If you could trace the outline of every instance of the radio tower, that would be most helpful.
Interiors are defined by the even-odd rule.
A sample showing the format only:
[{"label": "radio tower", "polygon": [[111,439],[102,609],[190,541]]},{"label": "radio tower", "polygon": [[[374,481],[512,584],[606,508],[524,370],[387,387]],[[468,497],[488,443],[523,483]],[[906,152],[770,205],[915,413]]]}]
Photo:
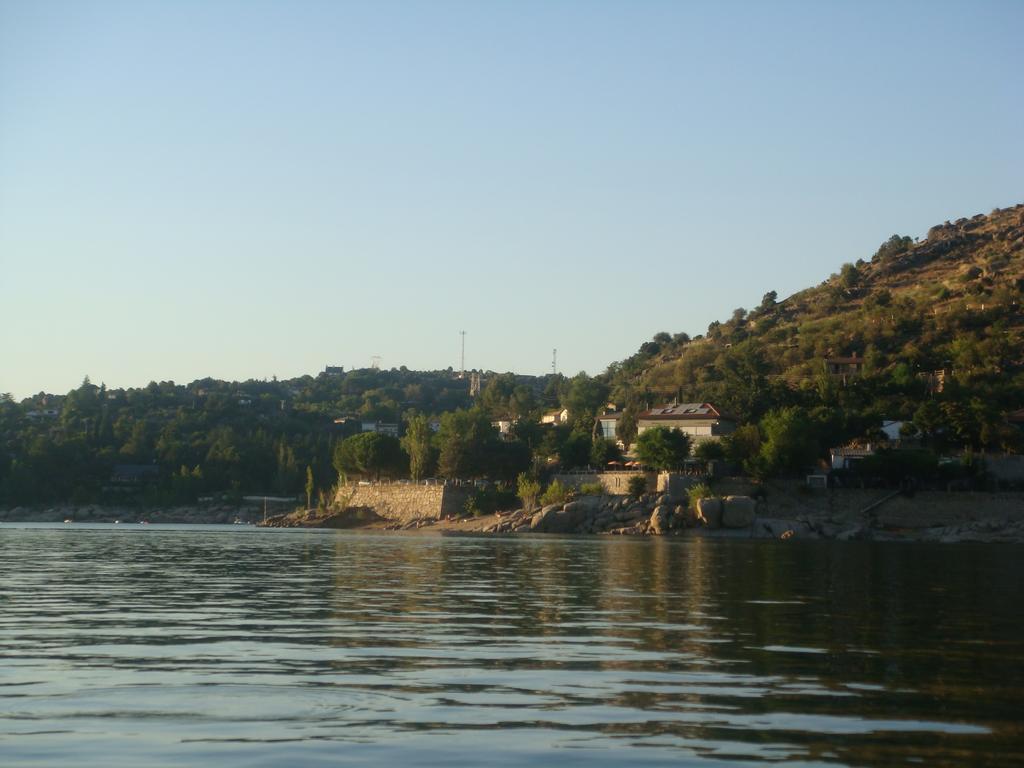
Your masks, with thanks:
[{"label": "radio tower", "polygon": [[462,379],[465,377],[465,340],[466,332],[463,330],[460,331],[461,341],[460,370],[459,378]]},{"label": "radio tower", "polygon": [[552,364],[552,374],[557,376],[557,349],[553,349]]}]

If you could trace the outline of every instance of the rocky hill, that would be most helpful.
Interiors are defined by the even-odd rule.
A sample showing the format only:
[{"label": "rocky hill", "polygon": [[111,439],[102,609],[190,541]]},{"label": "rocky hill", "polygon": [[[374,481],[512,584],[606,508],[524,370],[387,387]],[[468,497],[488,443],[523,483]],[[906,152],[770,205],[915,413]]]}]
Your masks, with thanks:
[{"label": "rocky hill", "polygon": [[727,321],[711,323],[705,336],[659,334],[632,357],[608,368],[614,397],[622,401],[671,399],[715,401],[734,411],[743,420],[756,420],[769,408],[795,401],[805,405],[834,403],[892,418],[910,418],[925,396],[982,398],[991,415],[1024,407],[1024,316],[1020,310],[1024,289],[1024,204],[933,226],[923,241],[894,235],[871,257],[843,267],[821,284],[780,300],[770,291],[755,310],[736,309]]}]

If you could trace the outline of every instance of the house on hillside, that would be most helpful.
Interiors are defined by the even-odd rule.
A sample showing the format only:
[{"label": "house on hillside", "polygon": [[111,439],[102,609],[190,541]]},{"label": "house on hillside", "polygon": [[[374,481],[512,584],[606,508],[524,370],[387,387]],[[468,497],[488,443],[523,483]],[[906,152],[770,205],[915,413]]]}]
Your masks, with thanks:
[{"label": "house on hillside", "polygon": [[850,357],[829,357],[825,358],[826,370],[829,376],[841,382],[844,386],[850,382],[861,377],[864,371],[864,358],[858,357],[855,351]]},{"label": "house on hillside", "polygon": [[499,435],[505,440],[510,440],[514,439],[514,429],[518,422],[518,419],[509,418],[492,421],[491,426],[498,431]]},{"label": "house on hillside", "polygon": [[929,394],[938,394],[943,392],[948,382],[952,377],[952,370],[948,368],[943,368],[930,371],[921,372],[917,374],[918,378],[923,381]]},{"label": "house on hillside", "polygon": [[622,415],[621,411],[613,411],[597,417],[596,422],[596,434],[603,439],[614,441],[618,441],[617,432],[617,424]]},{"label": "house on hillside", "polygon": [[60,411],[52,408],[47,409],[31,410],[26,413],[27,418],[34,421],[42,419],[57,419],[60,415]]},{"label": "house on hillside", "polygon": [[865,446],[853,446],[837,447],[830,449],[830,465],[833,470],[848,470],[854,468],[855,465],[866,458],[874,455],[876,450],[869,444]]},{"label": "house on hillside", "polygon": [[569,416],[569,411],[565,408],[554,410],[542,414],[540,422],[542,424],[560,425],[568,422]]},{"label": "house on hillside", "polygon": [[350,436],[361,432],[361,420],[354,416],[341,416],[334,419],[332,424],[329,428],[330,433],[345,436]]},{"label": "house on hillside", "polygon": [[396,423],[386,423],[378,421],[363,421],[361,424],[361,433],[371,432],[395,437],[399,437],[399,425]]},{"label": "house on hillside", "polygon": [[720,411],[709,403],[684,403],[663,406],[643,412],[638,416],[637,433],[642,434],[649,429],[660,427],[676,429],[690,436],[694,446],[706,441],[718,439],[735,431],[737,423],[735,418]]}]

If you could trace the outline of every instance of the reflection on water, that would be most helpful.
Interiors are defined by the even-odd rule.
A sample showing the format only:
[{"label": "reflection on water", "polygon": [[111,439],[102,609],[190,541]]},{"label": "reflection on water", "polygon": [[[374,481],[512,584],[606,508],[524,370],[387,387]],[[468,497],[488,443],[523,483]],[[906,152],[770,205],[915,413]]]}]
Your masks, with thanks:
[{"label": "reflection on water", "polygon": [[1024,547],[995,547],[545,538],[440,538],[227,528],[5,526],[0,531],[0,761],[5,765],[378,765],[726,764],[789,761],[804,764],[895,765],[917,760],[927,765],[1024,764],[1021,714],[1024,710]]}]

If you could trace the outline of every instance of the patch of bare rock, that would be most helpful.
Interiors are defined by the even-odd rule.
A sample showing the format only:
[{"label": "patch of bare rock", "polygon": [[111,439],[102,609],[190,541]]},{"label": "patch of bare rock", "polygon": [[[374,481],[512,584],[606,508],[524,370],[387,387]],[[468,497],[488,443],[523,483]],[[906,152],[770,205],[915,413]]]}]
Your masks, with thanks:
[{"label": "patch of bare rock", "polygon": [[584,496],[564,504],[552,504],[535,511],[522,509],[507,514],[483,530],[487,533],[540,533],[563,534],[644,535],[662,536],[701,533],[728,536],[740,533],[752,536],[756,507],[754,499],[744,496],[730,496],[723,499],[704,499],[692,510],[684,499],[662,494],[639,497]]}]

